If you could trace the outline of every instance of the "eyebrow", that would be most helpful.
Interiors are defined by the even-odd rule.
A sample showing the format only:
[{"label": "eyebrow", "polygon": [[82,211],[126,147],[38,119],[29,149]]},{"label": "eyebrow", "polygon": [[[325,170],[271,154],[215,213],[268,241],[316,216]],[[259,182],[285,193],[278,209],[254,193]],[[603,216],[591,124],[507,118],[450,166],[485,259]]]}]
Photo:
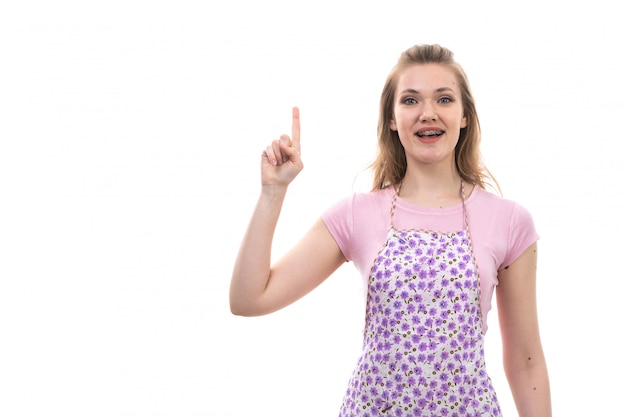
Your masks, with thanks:
[{"label": "eyebrow", "polygon": [[[448,92],[456,93],[452,88],[448,87],[440,87],[435,90],[435,93]],[[401,94],[407,93],[420,94],[421,94],[419,91],[411,88],[409,88],[402,91]]]}]

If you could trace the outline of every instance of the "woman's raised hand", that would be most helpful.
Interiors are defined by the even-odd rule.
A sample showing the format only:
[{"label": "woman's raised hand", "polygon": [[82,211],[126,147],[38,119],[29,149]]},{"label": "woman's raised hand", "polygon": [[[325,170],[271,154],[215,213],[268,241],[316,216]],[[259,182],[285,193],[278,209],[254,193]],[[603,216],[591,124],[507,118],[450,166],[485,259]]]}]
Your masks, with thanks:
[{"label": "woman's raised hand", "polygon": [[262,185],[279,186],[285,186],[289,185],[302,169],[303,165],[301,158],[300,135],[300,126],[299,109],[295,106],[292,111],[292,128],[291,137],[285,134],[281,135],[279,139],[273,141],[262,153],[261,167]]}]

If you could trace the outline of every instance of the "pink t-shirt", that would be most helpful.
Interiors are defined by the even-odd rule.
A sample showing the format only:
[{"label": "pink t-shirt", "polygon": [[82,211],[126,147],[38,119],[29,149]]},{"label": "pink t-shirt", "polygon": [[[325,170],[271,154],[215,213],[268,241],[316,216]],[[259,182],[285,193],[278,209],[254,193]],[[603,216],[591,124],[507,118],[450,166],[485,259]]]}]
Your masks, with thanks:
[{"label": "pink t-shirt", "polygon": [[[491,302],[495,286],[498,284],[498,271],[514,262],[538,237],[532,217],[526,209],[514,202],[502,198],[479,187],[474,187],[474,192],[465,200],[471,241],[480,279],[483,333],[487,331],[487,315],[491,308]],[[355,193],[330,207],[322,216],[325,223],[347,260],[353,262],[362,275],[366,289],[373,261],[385,243],[390,226],[392,201],[395,191],[392,186],[384,189],[366,193]],[[393,222],[396,229],[415,229],[428,231],[449,232],[460,231],[465,229],[462,203],[444,208],[426,208],[414,205],[398,198]]]}]

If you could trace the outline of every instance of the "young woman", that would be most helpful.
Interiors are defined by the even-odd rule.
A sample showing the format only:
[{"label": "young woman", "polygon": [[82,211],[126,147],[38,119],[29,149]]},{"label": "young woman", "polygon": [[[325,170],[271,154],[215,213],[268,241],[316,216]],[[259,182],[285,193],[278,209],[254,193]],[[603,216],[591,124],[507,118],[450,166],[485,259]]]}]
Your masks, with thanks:
[{"label": "young woman", "polygon": [[300,124],[298,108],[294,108],[292,133],[272,142],[262,154],[262,190],[235,264],[230,291],[231,310],[235,314],[249,316],[268,314],[290,304],[311,291],[346,261],[352,261],[362,274],[367,291],[363,352],[355,367],[340,410],[340,416],[499,416],[501,411],[484,362],[483,337],[495,287],[503,346],[504,368],[520,416],[552,416],[548,373],[540,339],[536,303],[537,234],[530,214],[523,207],[486,190],[486,186],[495,182],[479,159],[480,126],[467,77],[449,50],[438,45],[417,45],[405,51],[390,74],[382,91],[378,132],[379,152],[373,165],[374,187],[370,193],[357,193],[333,205],[283,258],[272,265],[270,259],[272,239],[288,186],[303,167],[300,152]]}]

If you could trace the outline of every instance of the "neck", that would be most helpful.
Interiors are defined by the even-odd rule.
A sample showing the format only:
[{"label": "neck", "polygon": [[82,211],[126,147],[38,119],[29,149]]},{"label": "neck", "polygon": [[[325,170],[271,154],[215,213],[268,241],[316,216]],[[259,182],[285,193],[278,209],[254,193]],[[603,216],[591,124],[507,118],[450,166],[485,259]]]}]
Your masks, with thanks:
[{"label": "neck", "polygon": [[[460,190],[462,180],[455,168],[445,168],[445,169],[430,167],[431,168],[412,169],[408,169],[403,180],[399,196],[404,200],[414,204],[426,207],[445,207],[455,205],[462,201]],[[466,196],[472,191],[473,187],[468,184],[464,185]]]}]

